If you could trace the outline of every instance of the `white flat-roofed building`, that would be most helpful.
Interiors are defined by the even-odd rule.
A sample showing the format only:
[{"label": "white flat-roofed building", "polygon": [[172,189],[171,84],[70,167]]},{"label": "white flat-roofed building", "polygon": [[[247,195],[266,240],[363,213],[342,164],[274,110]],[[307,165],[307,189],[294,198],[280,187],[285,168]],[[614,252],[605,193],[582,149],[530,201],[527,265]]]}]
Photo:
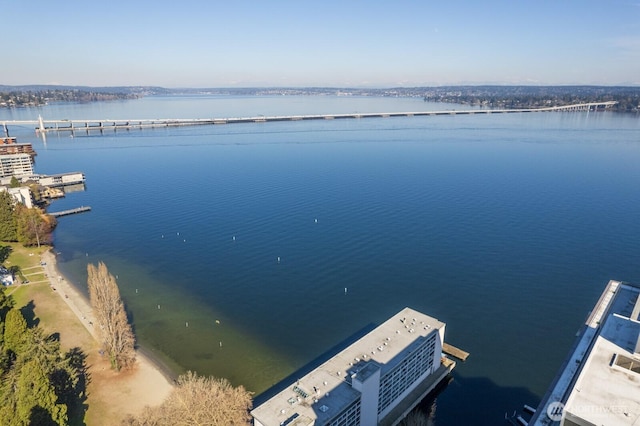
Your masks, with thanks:
[{"label": "white flat-roofed building", "polygon": [[443,363],[442,350],[444,339],[445,324],[436,319],[409,308],[405,308],[357,341],[256,408],[251,412],[255,426],[371,426],[379,424],[395,424],[400,420],[451,371],[455,363],[447,360]]},{"label": "white flat-roofed building", "polygon": [[559,425],[564,426],[583,426],[604,425],[611,426],[640,424],[640,286],[611,280],[608,284],[582,330],[574,347],[554,382],[539,406],[529,424],[541,426]]},{"label": "white flat-roofed building", "polygon": [[15,176],[29,175],[33,174],[33,159],[30,154],[22,153],[12,154],[0,155],[0,177]]},{"label": "white flat-roofed building", "polygon": [[27,187],[19,187],[17,188],[9,188],[8,191],[16,201],[22,204],[28,208],[33,208],[33,202],[31,190]]},{"label": "white flat-roofed building", "polygon": [[32,193],[28,187],[8,188],[0,186],[0,191],[5,191],[9,193],[12,197],[15,202],[20,203],[24,205],[28,208],[32,208],[33,204]]},{"label": "white flat-roofed building", "polygon": [[37,181],[40,185],[44,186],[53,187],[69,185],[81,183],[85,183],[85,175],[81,172],[71,172],[67,173],[50,175],[40,175],[32,176],[31,178]]}]

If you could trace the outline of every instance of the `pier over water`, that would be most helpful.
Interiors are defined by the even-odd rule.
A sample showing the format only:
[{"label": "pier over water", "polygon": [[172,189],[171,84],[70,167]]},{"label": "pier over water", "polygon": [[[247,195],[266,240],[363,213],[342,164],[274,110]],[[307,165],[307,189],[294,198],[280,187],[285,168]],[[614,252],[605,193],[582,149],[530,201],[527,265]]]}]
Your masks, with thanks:
[{"label": "pier over water", "polygon": [[48,214],[52,216],[57,218],[58,217],[76,214],[90,211],[92,207],[88,206],[82,206],[80,207],[79,207],[62,211],[54,212],[49,212]]},{"label": "pier over water", "polygon": [[618,102],[608,101],[539,108],[513,109],[483,109],[404,112],[357,113],[339,114],[295,115],[273,116],[264,116],[215,118],[155,119],[80,119],[46,120],[39,116],[37,120],[23,120],[5,121],[1,123],[8,137],[8,125],[34,125],[36,130],[41,133],[49,132],[123,130],[204,125],[213,125],[247,123],[255,123],[314,120],[350,119],[404,117],[456,115],[494,114],[544,112],[580,111],[597,111],[609,108]]}]

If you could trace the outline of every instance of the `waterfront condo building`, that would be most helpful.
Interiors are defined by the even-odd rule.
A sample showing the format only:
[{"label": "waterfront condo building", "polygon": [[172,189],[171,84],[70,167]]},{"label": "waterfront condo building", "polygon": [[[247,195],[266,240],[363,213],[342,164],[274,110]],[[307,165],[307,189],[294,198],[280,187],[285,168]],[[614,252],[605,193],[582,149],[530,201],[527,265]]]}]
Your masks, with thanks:
[{"label": "waterfront condo building", "polygon": [[640,286],[611,280],[608,284],[578,335],[576,343],[535,413],[529,424],[539,426],[551,426],[636,425],[640,423]]},{"label": "waterfront condo building", "polygon": [[11,176],[21,176],[33,174],[33,156],[27,153],[17,153],[15,154],[8,154],[0,155],[0,178]]},{"label": "waterfront condo building", "polygon": [[442,356],[445,324],[436,319],[406,307],[382,324],[307,374],[288,384],[286,388],[251,411],[256,426],[367,426],[396,424],[448,375],[456,363]]}]

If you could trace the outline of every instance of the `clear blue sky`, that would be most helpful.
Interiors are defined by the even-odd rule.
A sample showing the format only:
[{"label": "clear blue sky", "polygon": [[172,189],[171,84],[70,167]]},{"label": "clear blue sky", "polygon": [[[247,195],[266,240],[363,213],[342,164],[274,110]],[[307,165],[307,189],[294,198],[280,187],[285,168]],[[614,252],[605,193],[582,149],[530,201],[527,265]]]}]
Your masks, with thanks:
[{"label": "clear blue sky", "polygon": [[345,87],[379,87],[460,84],[640,84],[640,0],[467,0],[361,1],[357,0],[287,1],[204,1],[194,0],[154,1],[3,0],[0,9],[2,20],[2,62],[0,84],[131,85],[154,85],[168,87],[328,86]]}]

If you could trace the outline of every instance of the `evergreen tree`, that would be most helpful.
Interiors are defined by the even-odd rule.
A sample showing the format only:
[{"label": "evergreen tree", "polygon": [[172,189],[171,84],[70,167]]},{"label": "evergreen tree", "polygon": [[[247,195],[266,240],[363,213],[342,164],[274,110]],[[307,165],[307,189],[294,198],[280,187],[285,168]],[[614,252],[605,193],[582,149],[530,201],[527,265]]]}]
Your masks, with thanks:
[{"label": "evergreen tree", "polygon": [[14,201],[10,194],[6,191],[0,191],[0,241],[17,241],[17,228],[14,213],[15,208],[14,205]]},{"label": "evergreen tree", "polygon": [[6,372],[2,377],[2,381],[0,387],[0,424],[9,426],[22,425],[16,415],[17,405],[17,383],[19,374],[19,370],[12,368],[7,370]]},{"label": "evergreen tree", "polygon": [[17,384],[17,398],[16,415],[22,424],[27,425],[45,425],[54,424],[63,425],[67,424],[67,407],[63,404],[57,404],[58,397],[52,384],[50,383],[46,369],[38,360],[33,359],[22,366]]},{"label": "evergreen tree", "polygon": [[30,338],[26,320],[20,310],[13,308],[9,310],[6,316],[4,331],[4,349],[17,355],[28,349],[29,342]]},{"label": "evergreen tree", "polygon": [[0,348],[4,340],[4,324],[7,312],[13,307],[15,302],[12,297],[6,294],[6,289],[4,286],[0,286],[0,344]]}]

